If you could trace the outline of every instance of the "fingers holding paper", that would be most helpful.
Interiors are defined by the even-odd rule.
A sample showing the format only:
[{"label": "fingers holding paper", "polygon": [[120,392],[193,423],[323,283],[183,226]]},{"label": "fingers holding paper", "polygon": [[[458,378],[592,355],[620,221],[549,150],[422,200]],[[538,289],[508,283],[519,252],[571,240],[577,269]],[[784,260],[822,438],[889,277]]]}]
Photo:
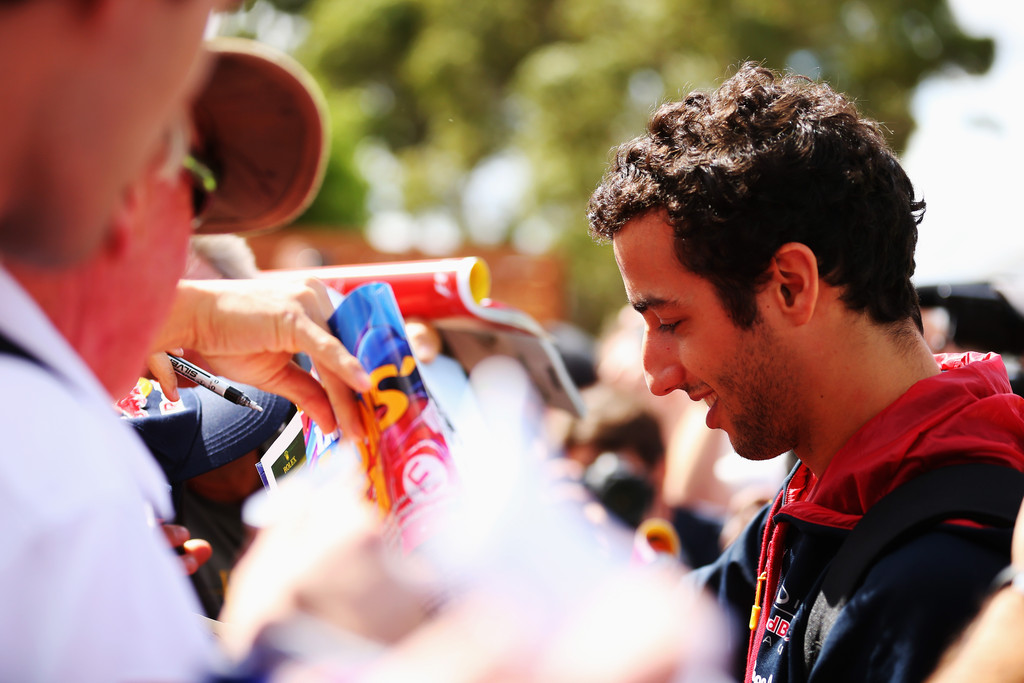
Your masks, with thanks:
[{"label": "fingers holding paper", "polygon": [[[297,405],[327,432],[339,427],[348,434],[358,438],[363,432],[353,391],[366,391],[370,380],[359,363],[327,328],[327,319],[334,310],[325,286],[317,280],[294,281],[276,280],[227,280],[181,281],[171,315],[154,348],[161,350],[183,347],[200,352],[213,372],[285,397]],[[294,362],[293,356],[300,352],[308,355],[314,364],[319,381]]]}]

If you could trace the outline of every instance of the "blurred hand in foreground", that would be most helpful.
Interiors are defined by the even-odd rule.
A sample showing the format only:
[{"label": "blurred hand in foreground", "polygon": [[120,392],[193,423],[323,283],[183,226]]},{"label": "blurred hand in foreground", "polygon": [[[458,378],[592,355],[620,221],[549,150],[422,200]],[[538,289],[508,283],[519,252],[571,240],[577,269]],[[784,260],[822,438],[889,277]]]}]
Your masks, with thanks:
[{"label": "blurred hand in foreground", "polygon": [[362,479],[332,478],[323,486],[300,474],[286,479],[273,495],[254,499],[246,506],[246,522],[260,526],[252,542],[235,567],[219,620],[223,621],[222,645],[229,656],[238,657],[249,651],[262,630],[274,624],[293,620],[298,615],[305,615],[338,630],[382,646],[398,641],[426,619],[428,598],[423,582],[412,579],[410,565],[395,562],[394,553],[385,547],[378,510],[362,496]]},{"label": "blurred hand in foreground", "polygon": [[[524,563],[455,560],[450,573],[434,562],[433,550],[406,554],[386,544],[379,512],[360,498],[360,486],[318,485],[296,477],[263,500],[267,507],[259,516],[265,524],[235,570],[222,616],[221,643],[229,656],[240,658],[251,652],[243,673],[265,676],[267,680],[347,680],[350,676],[362,681],[412,680],[443,683],[534,681],[549,683],[582,680],[612,683],[693,680],[722,683],[726,652],[724,622],[714,603],[682,585],[678,570],[665,566],[631,567],[602,556],[591,556],[592,564],[577,565],[569,546],[548,546],[549,556]],[[479,539],[465,537],[459,553],[471,557]],[[506,542],[521,550],[523,539],[505,535]]]}]

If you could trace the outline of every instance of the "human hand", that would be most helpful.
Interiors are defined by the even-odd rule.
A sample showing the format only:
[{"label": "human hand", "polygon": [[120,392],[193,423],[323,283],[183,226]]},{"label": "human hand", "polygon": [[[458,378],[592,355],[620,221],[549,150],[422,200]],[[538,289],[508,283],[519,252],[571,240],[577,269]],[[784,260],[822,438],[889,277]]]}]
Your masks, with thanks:
[{"label": "human hand", "polygon": [[183,349],[173,349],[166,353],[162,351],[151,354],[147,359],[147,367],[153,379],[159,383],[164,398],[170,401],[177,401],[181,398],[178,391],[177,376],[169,359],[168,352],[178,356],[183,355]]},{"label": "human hand", "polygon": [[[424,595],[416,592],[417,582],[403,581],[397,572],[415,558],[405,556],[382,557],[379,534],[368,519],[357,521],[359,514],[346,514],[343,519],[344,534],[331,527],[326,541],[302,525],[276,537],[300,552],[282,556],[269,534],[259,537],[234,573],[222,618],[221,643],[230,656],[241,657],[257,642],[288,644],[290,660],[278,664],[298,681],[316,675],[343,679],[356,669],[361,680],[376,681],[427,679],[465,683],[489,681],[538,681],[553,683],[573,680],[631,682],[681,679],[686,672],[694,680],[725,680],[718,672],[725,655],[724,623],[711,599],[681,587],[678,574],[661,567],[632,568],[608,577],[569,601],[560,593],[553,609],[544,590],[531,591],[529,580],[511,566],[508,575],[485,576],[469,585],[456,584],[452,599],[439,602],[435,610],[423,611]],[[330,519],[317,514],[306,519],[316,525]],[[314,621],[296,619],[300,615],[313,617]],[[255,604],[240,598],[256,596]],[[347,498],[334,492],[334,501]]]},{"label": "human hand", "polygon": [[212,547],[205,539],[192,539],[189,530],[184,526],[166,523],[161,526],[172,548],[179,549],[181,560],[186,572],[190,575],[195,573],[199,567],[209,560],[212,555]]},{"label": "human hand", "polygon": [[442,343],[440,335],[436,328],[423,318],[410,317],[405,319],[405,329],[407,338],[417,360],[422,363],[430,363],[440,354]]},{"label": "human hand", "polygon": [[[209,280],[180,282],[174,307],[153,350],[188,348],[199,351],[215,373],[287,398],[309,415],[327,433],[339,426],[349,436],[360,439],[364,434],[353,390],[367,391],[370,379],[359,363],[329,330],[326,322],[333,310],[325,285],[317,280],[295,281],[276,280]],[[308,354],[316,368],[318,380],[291,359],[299,351]]]},{"label": "human hand", "polygon": [[[392,643],[404,637],[427,617],[428,596],[419,581],[414,579],[409,562],[396,557],[394,549],[385,546],[378,510],[361,495],[366,484],[361,475],[340,475],[316,482],[302,474],[286,480],[273,496],[253,500],[247,505],[246,522],[261,527],[233,570],[220,619],[224,624],[221,643],[228,655],[240,657],[249,650],[261,631],[272,624],[286,622],[299,614],[310,616],[374,643]],[[253,517],[251,511],[261,506],[266,506]]]}]

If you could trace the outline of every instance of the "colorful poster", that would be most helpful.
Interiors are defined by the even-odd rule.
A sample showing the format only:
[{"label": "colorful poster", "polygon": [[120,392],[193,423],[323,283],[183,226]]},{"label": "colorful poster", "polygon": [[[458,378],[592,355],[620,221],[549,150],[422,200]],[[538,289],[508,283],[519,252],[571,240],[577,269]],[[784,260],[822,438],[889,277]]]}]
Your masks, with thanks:
[{"label": "colorful poster", "polygon": [[329,326],[370,375],[371,389],[359,397],[368,438],[361,446],[364,469],[368,478],[368,496],[375,501],[384,516],[389,537],[407,551],[413,550],[430,532],[440,510],[456,491],[458,479],[445,438],[441,414],[427,391],[405,334],[404,323],[390,285],[383,283],[369,283],[350,291],[329,321]]}]

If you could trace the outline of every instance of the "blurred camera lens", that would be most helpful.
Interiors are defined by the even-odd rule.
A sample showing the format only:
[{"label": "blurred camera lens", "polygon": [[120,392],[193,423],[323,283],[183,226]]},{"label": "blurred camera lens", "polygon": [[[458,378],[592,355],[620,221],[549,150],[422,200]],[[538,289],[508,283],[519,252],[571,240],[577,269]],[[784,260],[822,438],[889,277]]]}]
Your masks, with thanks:
[{"label": "blurred camera lens", "polygon": [[654,490],[647,478],[627,461],[615,453],[607,452],[601,454],[583,473],[583,483],[586,488],[608,511],[630,527],[635,528],[641,523],[647,510],[653,502]]}]

